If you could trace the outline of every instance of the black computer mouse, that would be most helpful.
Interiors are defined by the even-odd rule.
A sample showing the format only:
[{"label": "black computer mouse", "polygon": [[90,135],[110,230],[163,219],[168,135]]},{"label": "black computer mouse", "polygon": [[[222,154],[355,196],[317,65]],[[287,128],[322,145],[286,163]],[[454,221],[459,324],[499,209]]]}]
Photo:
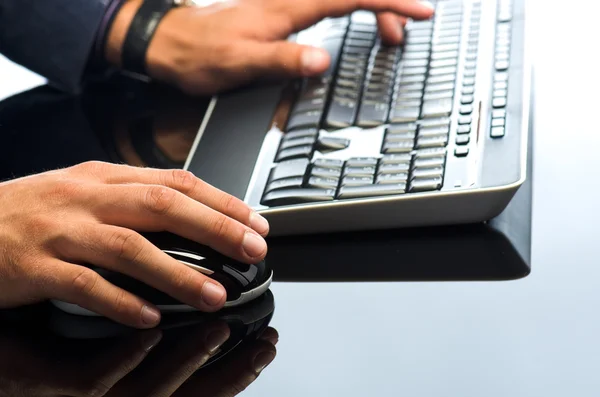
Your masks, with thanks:
[{"label": "black computer mouse", "polygon": [[[236,261],[221,254],[206,246],[170,233],[162,232],[143,234],[149,241],[172,257],[222,284],[228,293],[225,308],[240,306],[253,300],[265,293],[269,289],[273,276],[273,272],[264,260],[254,264],[248,264]],[[152,303],[163,313],[195,311],[198,310],[177,300],[169,295],[127,275],[97,267],[90,267],[97,272],[109,282]],[[54,305],[67,312],[73,314],[93,316],[97,314],[79,306],[61,301],[53,301]]]}]

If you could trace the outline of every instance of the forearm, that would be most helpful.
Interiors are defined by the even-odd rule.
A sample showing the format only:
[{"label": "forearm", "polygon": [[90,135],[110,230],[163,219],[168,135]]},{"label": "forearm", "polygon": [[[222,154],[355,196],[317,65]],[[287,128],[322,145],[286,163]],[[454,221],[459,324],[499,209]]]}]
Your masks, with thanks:
[{"label": "forearm", "polygon": [[110,0],[0,0],[0,52],[13,61],[47,78],[50,82],[64,90],[75,91],[81,83],[94,51],[97,35]]}]

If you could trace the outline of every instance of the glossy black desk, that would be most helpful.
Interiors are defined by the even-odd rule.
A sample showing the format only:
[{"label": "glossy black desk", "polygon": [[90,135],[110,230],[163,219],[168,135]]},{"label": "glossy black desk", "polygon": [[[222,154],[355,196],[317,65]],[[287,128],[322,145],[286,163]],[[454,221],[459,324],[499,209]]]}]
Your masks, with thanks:
[{"label": "glossy black desk", "polygon": [[[531,189],[532,195],[531,236],[510,235],[511,216],[484,226],[370,233],[271,240],[269,259],[277,270],[278,278],[272,288],[275,308],[270,324],[278,331],[277,356],[255,381],[251,365],[263,342],[246,341],[220,361],[187,378],[204,361],[202,341],[212,320],[200,317],[184,330],[166,330],[162,340],[144,360],[143,346],[153,334],[115,331],[110,340],[75,340],[56,336],[55,312],[44,306],[3,312],[0,318],[0,391],[37,386],[40,395],[92,395],[90,390],[111,389],[106,395],[168,395],[183,382],[176,395],[233,395],[246,386],[243,396],[520,396],[596,396],[600,394],[600,354],[598,308],[600,297],[597,253],[598,195],[593,180],[600,137],[594,123],[595,103],[558,100],[579,97],[578,87],[600,87],[594,74],[576,72],[566,81],[554,79],[560,69],[553,46],[539,48],[536,91],[535,154]],[[64,98],[44,89],[0,103],[1,122],[0,137],[29,150],[27,155],[3,144],[0,150],[2,178],[93,159],[168,166],[180,165],[185,147],[172,142],[187,142],[204,101],[182,100],[175,94],[161,94],[157,103],[152,96],[130,96],[105,87],[81,99]],[[582,47],[572,41],[565,58],[582,65],[593,65]],[[177,133],[155,136],[147,147],[150,118],[176,110],[181,118],[162,117],[150,129]],[[555,25],[549,11],[543,40],[566,42],[549,28]],[[58,328],[76,338],[79,328]],[[526,201],[516,201],[512,209],[519,214]],[[573,35],[585,33],[574,26]]]}]

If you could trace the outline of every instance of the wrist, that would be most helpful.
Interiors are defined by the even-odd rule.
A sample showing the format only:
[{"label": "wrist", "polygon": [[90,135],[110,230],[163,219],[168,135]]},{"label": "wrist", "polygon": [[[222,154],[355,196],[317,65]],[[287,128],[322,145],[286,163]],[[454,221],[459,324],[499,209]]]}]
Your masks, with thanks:
[{"label": "wrist", "polygon": [[144,0],[126,0],[116,15],[108,33],[104,50],[104,55],[107,63],[114,67],[120,68],[122,64],[122,50],[125,39],[132,21],[136,13],[142,4]]}]

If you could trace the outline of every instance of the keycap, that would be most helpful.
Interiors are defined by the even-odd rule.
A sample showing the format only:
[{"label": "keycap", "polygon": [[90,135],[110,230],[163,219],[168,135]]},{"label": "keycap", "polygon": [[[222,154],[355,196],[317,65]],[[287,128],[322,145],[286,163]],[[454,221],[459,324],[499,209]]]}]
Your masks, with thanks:
[{"label": "keycap", "polygon": [[470,142],[470,138],[469,135],[463,134],[464,135],[459,135],[456,137],[456,141],[455,141],[457,145],[466,145]]},{"label": "keycap", "polygon": [[403,58],[406,59],[429,59],[430,55],[430,51],[416,51],[412,52],[406,52],[403,54]]},{"label": "keycap", "polygon": [[380,196],[398,195],[406,193],[406,183],[400,183],[398,184],[385,184],[362,186],[346,186],[341,188],[337,198],[341,199],[347,199]]},{"label": "keycap", "polygon": [[281,180],[274,181],[267,185],[265,193],[275,190],[281,189],[298,188],[302,187],[304,179],[303,177],[294,177],[296,178],[279,179]]},{"label": "keycap", "polygon": [[343,38],[338,38],[340,39],[328,40],[323,43],[322,49],[323,48],[329,53],[331,62],[329,67],[327,71],[323,75],[323,77],[329,77],[333,76],[337,62],[339,58],[343,42]]},{"label": "keycap", "polygon": [[290,205],[306,203],[330,201],[334,200],[337,189],[307,188],[303,189],[283,189],[270,192],[265,195],[261,202],[263,205],[270,206],[275,206]]},{"label": "keycap", "polygon": [[505,91],[508,87],[508,85],[506,81],[498,81],[494,83],[493,88],[495,90],[499,90],[504,89]]},{"label": "keycap", "polygon": [[505,118],[506,116],[506,110],[504,109],[495,109],[494,111],[493,109],[492,116],[494,118]]},{"label": "keycap", "polygon": [[417,30],[428,29],[432,29],[433,27],[433,22],[432,20],[428,20],[416,21],[412,20],[407,26],[407,30],[412,31]]},{"label": "keycap", "polygon": [[387,119],[389,111],[389,107],[387,103],[370,103],[363,101],[360,108],[358,115],[357,121],[357,125],[364,127],[372,127],[384,124]]},{"label": "keycap", "polygon": [[[496,52],[495,56],[495,60],[498,61],[508,61],[510,56],[508,52],[503,52],[503,51],[501,52]],[[498,69],[498,67],[495,68]],[[497,64],[496,65],[497,67]]]},{"label": "keycap", "polygon": [[300,113],[292,115],[288,122],[287,126],[287,130],[290,131],[301,128],[314,127],[318,127],[322,115],[322,111],[309,111],[311,112]]},{"label": "keycap", "polygon": [[446,91],[450,91],[454,90],[454,83],[444,83],[442,84],[428,84],[425,88],[425,92],[435,92]]},{"label": "keycap", "polygon": [[311,137],[315,139],[318,133],[317,129],[312,128],[310,129],[303,129],[285,133],[284,138],[286,140],[290,140],[300,138]]},{"label": "keycap", "polygon": [[501,118],[494,118],[496,119],[492,119],[491,125],[493,126],[491,127],[504,127],[505,125],[505,119]]},{"label": "keycap", "polygon": [[471,116],[460,116],[458,119],[458,124],[461,125],[471,124],[472,120]]},{"label": "keycap", "polygon": [[508,81],[508,74],[505,72],[498,72],[494,74],[494,81],[498,82],[499,81]]},{"label": "keycap", "polygon": [[452,113],[453,101],[450,99],[441,99],[443,100],[429,101],[424,101],[421,112],[421,117],[425,118],[434,117],[443,117],[448,116]]},{"label": "keycap", "polygon": [[430,66],[430,68],[436,68],[453,67],[457,65],[458,63],[458,59],[456,58],[448,58],[450,59],[445,59],[435,60],[431,61]]},{"label": "keycap", "polygon": [[450,90],[445,90],[447,91],[442,91],[426,92],[423,96],[423,100],[428,101],[433,100],[452,99],[454,95],[454,91]]},{"label": "keycap", "polygon": [[416,143],[415,147],[418,149],[424,148],[443,147],[447,146],[448,140],[448,135],[440,135],[438,136],[418,137]]},{"label": "keycap", "polygon": [[311,176],[316,177],[329,178],[334,177],[336,178],[340,176],[341,172],[341,168],[334,167],[330,168],[328,167],[314,166],[311,171]]},{"label": "keycap", "polygon": [[409,153],[399,153],[397,154],[387,154],[383,156],[380,160],[380,165],[389,164],[410,163],[413,156]]},{"label": "keycap", "polygon": [[316,188],[331,189],[335,189],[337,188],[339,183],[339,179],[337,178],[310,177],[309,181],[308,182],[308,186]]},{"label": "keycap", "polygon": [[408,92],[418,92],[420,95],[422,90],[423,92],[424,86],[425,86],[423,82],[404,82],[400,80],[395,84],[398,84],[396,88],[400,96]]},{"label": "keycap", "polygon": [[500,138],[504,137],[505,133],[505,128],[503,127],[492,127],[491,130],[491,137],[494,138]]},{"label": "keycap", "polygon": [[[426,53],[429,55],[431,48],[431,44],[427,43],[423,43],[419,44],[408,44],[404,46],[404,59],[415,59],[411,57],[406,58],[408,54],[413,54],[417,53],[418,54]],[[420,58],[416,58],[417,59],[423,59],[419,57]],[[429,58],[428,55],[427,58]]]},{"label": "keycap", "polygon": [[436,37],[431,41],[434,46],[442,44],[450,44],[459,43],[460,41],[460,36],[456,35],[449,34],[447,35],[443,35]]},{"label": "keycap", "polygon": [[406,76],[419,75],[424,75],[428,72],[426,67],[405,67],[400,70],[400,75],[404,77]]},{"label": "keycap", "polygon": [[432,48],[432,52],[439,52],[454,51],[458,51],[459,49],[459,45],[458,43],[454,43],[452,44],[444,44],[434,45]]},{"label": "keycap", "polygon": [[507,102],[506,98],[500,97],[496,97],[498,98],[493,98],[492,104],[494,108],[503,108],[505,107]]},{"label": "keycap", "polygon": [[418,192],[433,191],[441,189],[442,185],[442,177],[436,178],[418,178],[412,179],[409,185],[409,192]]},{"label": "keycap", "polygon": [[473,103],[474,101],[474,96],[472,95],[463,95],[461,98],[461,104],[465,105],[469,105]]},{"label": "keycap", "polygon": [[325,98],[329,85],[329,81],[324,78],[312,78],[307,80],[300,98],[304,100],[315,98]]},{"label": "keycap", "polygon": [[416,151],[415,156],[416,159],[415,162],[419,159],[428,158],[433,158],[443,156],[445,156],[446,152],[446,148],[428,148],[426,149],[420,149]]},{"label": "keycap", "polygon": [[377,30],[377,26],[376,25],[368,24],[360,24],[353,22],[350,26],[349,32],[354,32],[370,33],[374,34]]},{"label": "keycap", "polygon": [[307,145],[290,148],[279,151],[275,161],[283,161],[293,159],[306,157],[307,159],[312,154],[313,148],[313,144]]},{"label": "keycap", "polygon": [[471,77],[465,77],[467,78],[463,78],[462,84],[466,87],[467,86],[474,86],[475,84],[475,78]]},{"label": "keycap", "polygon": [[439,118],[435,118],[420,120],[418,122],[421,127],[421,128],[428,127],[449,127],[450,123],[450,119],[446,117],[441,117]]},{"label": "keycap", "polygon": [[307,136],[305,137],[298,138],[292,139],[287,139],[287,137],[284,137],[284,139],[281,144],[279,150],[283,150],[299,146],[313,145],[315,142],[315,137],[313,136]]},{"label": "keycap", "polygon": [[433,68],[429,70],[429,75],[431,76],[435,76],[449,74],[454,74],[458,71],[456,67],[443,67],[441,68]]},{"label": "keycap", "polygon": [[401,84],[407,85],[410,83],[423,83],[426,79],[425,73],[420,75],[399,75],[398,80]]},{"label": "keycap", "polygon": [[343,51],[344,54],[351,54],[366,55],[370,54],[371,50],[371,48],[370,47],[352,46],[344,46]]},{"label": "keycap", "polygon": [[371,39],[368,40],[349,37],[346,41],[345,46],[360,47],[364,47],[371,48],[373,44],[373,40]]},{"label": "keycap", "polygon": [[375,167],[378,163],[378,158],[364,157],[352,157],[354,158],[349,158],[346,162],[346,166],[349,167],[361,167],[370,166]]},{"label": "keycap", "polygon": [[313,164],[315,167],[336,168],[340,169],[342,168],[344,163],[343,160],[335,159],[320,158],[315,160],[314,160]]},{"label": "keycap", "polygon": [[425,67],[429,64],[428,60],[424,59],[407,59],[409,60],[404,60],[402,63],[402,67],[410,68],[415,67]]},{"label": "keycap", "polygon": [[446,75],[430,76],[426,80],[428,84],[432,84],[449,83],[453,82],[457,79],[456,78],[455,74],[444,74]]},{"label": "keycap", "polygon": [[474,94],[474,86],[465,86],[461,89],[461,93],[464,95],[470,95]]},{"label": "keycap", "polygon": [[417,129],[418,128],[416,123],[407,123],[403,124],[393,124],[389,126],[386,130],[386,134],[395,134],[407,132],[411,132],[416,133]]},{"label": "keycap", "polygon": [[382,152],[383,154],[400,153],[409,153],[413,150],[414,144],[414,140],[407,140],[403,141],[395,141],[391,142],[385,141],[383,145]]},{"label": "keycap", "polygon": [[406,163],[387,163],[381,164],[379,170],[378,169],[378,174],[395,174],[399,173],[408,172],[410,168],[410,163],[408,162],[404,162]]},{"label": "keycap", "polygon": [[469,134],[471,131],[471,126],[469,125],[459,125],[457,129],[457,134]]},{"label": "keycap", "polygon": [[369,176],[357,177],[352,176],[352,177],[344,177],[340,185],[341,187],[348,186],[359,186],[370,185],[374,182],[374,178],[373,176]]},{"label": "keycap", "polygon": [[301,113],[311,111],[322,111],[325,105],[325,101],[324,97],[318,97],[316,98],[311,98],[298,101],[294,107],[292,113]]},{"label": "keycap", "polygon": [[343,173],[344,177],[348,176],[359,177],[371,176],[375,174],[376,168],[375,166],[352,167],[345,166]]},{"label": "keycap", "polygon": [[428,157],[415,159],[414,163],[413,164],[413,168],[428,168],[443,167],[445,163],[445,156],[436,155],[435,157]]},{"label": "keycap", "polygon": [[278,163],[271,171],[269,181],[270,182],[282,179],[298,177],[304,177],[309,164],[309,159],[297,159],[299,160],[294,160],[282,162]]},{"label": "keycap", "polygon": [[395,174],[381,174],[376,177],[375,182],[377,184],[406,184],[406,183],[408,179],[408,173],[397,173]]},{"label": "keycap", "polygon": [[461,105],[459,109],[459,113],[462,115],[470,115],[473,111],[473,106],[471,105]]},{"label": "keycap", "polygon": [[412,122],[416,121],[420,115],[420,108],[416,107],[409,107],[405,108],[395,108],[391,110],[389,120],[391,123]]},{"label": "keycap", "polygon": [[421,127],[419,130],[419,137],[434,136],[442,135],[450,133],[449,132],[449,127],[447,126],[438,127],[440,126],[436,127]]},{"label": "keycap", "polygon": [[441,178],[444,173],[444,167],[418,167],[413,169],[411,177],[412,179],[419,178]]},{"label": "keycap", "polygon": [[334,99],[331,103],[328,113],[327,112],[326,125],[329,127],[341,128],[351,126],[354,122],[356,110],[356,101],[350,99],[346,100],[342,100],[334,98]]},{"label": "keycap", "polygon": [[472,70],[466,70],[463,72],[463,76],[466,78],[474,78],[476,75],[476,70],[474,69],[470,69]]},{"label": "keycap", "polygon": [[460,52],[456,51],[446,51],[444,52],[436,52],[432,54],[431,55],[431,60],[434,61],[446,59],[458,58]]},{"label": "keycap", "polygon": [[350,39],[372,40],[374,39],[375,35],[372,33],[368,33],[356,31],[350,31],[347,36]]},{"label": "keycap", "polygon": [[420,108],[422,104],[422,100],[420,99],[407,99],[403,97],[399,97],[401,98],[396,99],[393,104],[393,108]]},{"label": "keycap", "polygon": [[350,145],[350,140],[346,138],[329,137],[321,135],[317,141],[317,149],[320,151],[329,151],[342,150],[346,148]]},{"label": "keycap", "polygon": [[455,149],[455,156],[458,157],[465,157],[467,156],[469,152],[469,148],[466,146],[460,146]]},{"label": "keycap", "polygon": [[416,134],[416,132],[412,131],[404,131],[406,132],[402,132],[391,134],[389,133],[385,135],[385,141],[388,142],[409,141],[414,141]]}]

